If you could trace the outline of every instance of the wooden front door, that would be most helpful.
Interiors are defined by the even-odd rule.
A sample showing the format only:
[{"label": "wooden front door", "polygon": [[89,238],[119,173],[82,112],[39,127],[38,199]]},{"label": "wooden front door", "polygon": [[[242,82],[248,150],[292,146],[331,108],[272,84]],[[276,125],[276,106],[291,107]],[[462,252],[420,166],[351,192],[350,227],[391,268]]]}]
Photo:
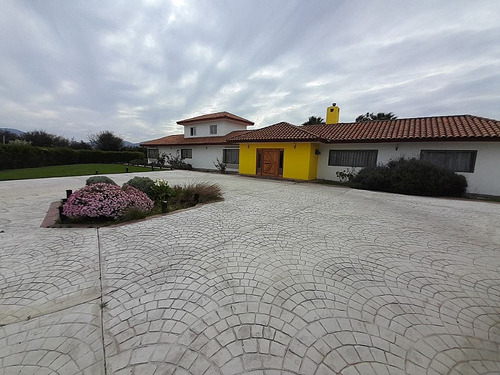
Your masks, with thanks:
[{"label": "wooden front door", "polygon": [[277,177],[281,175],[281,167],[282,150],[278,149],[257,149],[257,170],[258,174],[265,176],[270,176]]}]

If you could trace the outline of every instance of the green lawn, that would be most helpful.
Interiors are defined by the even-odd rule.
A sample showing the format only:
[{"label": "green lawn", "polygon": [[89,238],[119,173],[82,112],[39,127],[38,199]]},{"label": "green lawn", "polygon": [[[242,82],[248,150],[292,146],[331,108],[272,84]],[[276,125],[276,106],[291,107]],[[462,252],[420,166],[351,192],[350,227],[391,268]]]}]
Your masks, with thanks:
[{"label": "green lawn", "polygon": [[95,175],[97,170],[99,175],[125,173],[127,167],[130,172],[144,172],[151,171],[151,168],[133,166],[129,166],[117,164],[76,164],[74,165],[65,165],[45,167],[8,170],[0,171],[0,181],[11,180],[27,179],[70,176]]}]

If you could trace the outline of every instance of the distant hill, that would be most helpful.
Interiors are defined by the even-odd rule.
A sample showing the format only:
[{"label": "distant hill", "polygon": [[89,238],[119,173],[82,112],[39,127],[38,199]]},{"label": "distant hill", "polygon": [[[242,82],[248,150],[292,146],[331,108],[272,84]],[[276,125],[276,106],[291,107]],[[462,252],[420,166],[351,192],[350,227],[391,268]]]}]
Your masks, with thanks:
[{"label": "distant hill", "polygon": [[123,141],[124,146],[127,147],[139,147],[139,143],[134,143],[127,141]]},{"label": "distant hill", "polygon": [[0,132],[2,132],[4,131],[12,133],[18,136],[20,136],[24,134],[26,132],[17,129],[9,128],[0,128]]}]

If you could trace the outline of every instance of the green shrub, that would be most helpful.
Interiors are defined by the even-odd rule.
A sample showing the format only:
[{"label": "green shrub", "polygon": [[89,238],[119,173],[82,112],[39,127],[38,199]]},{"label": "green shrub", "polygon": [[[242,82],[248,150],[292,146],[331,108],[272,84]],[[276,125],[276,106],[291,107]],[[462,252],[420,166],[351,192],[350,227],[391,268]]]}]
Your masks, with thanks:
[{"label": "green shrub", "polygon": [[148,197],[154,200],[153,187],[155,183],[151,178],[147,177],[134,177],[124,184],[125,187],[125,185],[129,185],[143,192],[148,195]]},{"label": "green shrub", "polygon": [[129,164],[134,165],[147,165],[147,159],[133,159],[129,161]]},{"label": "green shrub", "polygon": [[91,185],[98,183],[104,183],[108,184],[117,185],[112,179],[106,176],[91,176],[93,177],[89,177],[86,181],[86,185],[88,186]]},{"label": "green shrub", "polygon": [[453,172],[439,168],[427,162],[414,158],[401,158],[391,161],[385,165],[362,169],[357,175],[352,178],[351,183],[353,187],[370,190],[374,190],[413,195],[428,196],[453,196],[457,197],[461,196],[466,192],[467,184],[466,178]]},{"label": "green shrub", "polygon": [[36,147],[24,144],[8,144],[6,145],[0,145],[0,170],[37,167],[57,165],[94,163],[126,163],[134,159],[144,159],[143,152],[121,151],[117,152],[92,150],[74,150],[67,148],[48,148]]},{"label": "green shrub", "polygon": [[152,193],[153,197],[152,199],[156,202],[160,202],[169,198],[172,194],[172,188],[169,186],[167,181],[162,179],[157,179],[152,186]]}]

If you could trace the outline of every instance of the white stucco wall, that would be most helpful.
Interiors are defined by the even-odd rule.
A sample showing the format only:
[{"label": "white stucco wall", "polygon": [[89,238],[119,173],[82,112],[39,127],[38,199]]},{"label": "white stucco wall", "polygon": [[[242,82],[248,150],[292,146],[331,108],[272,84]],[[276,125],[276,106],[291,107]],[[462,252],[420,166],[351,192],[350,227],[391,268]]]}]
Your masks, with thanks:
[{"label": "white stucco wall", "polygon": [[402,156],[420,158],[420,150],[477,150],[477,155],[474,173],[459,173],[466,177],[468,182],[468,192],[475,194],[495,195],[500,196],[500,142],[407,142],[405,143],[353,144],[320,144],[320,153],[318,163],[318,179],[333,180],[338,180],[335,172],[347,170],[351,168],[345,167],[328,166],[329,150],[340,150],[344,149],[353,150],[378,150],[377,164],[386,163],[392,159],[398,158]]},{"label": "white stucco wall", "polygon": [[[192,149],[192,158],[183,160],[187,164],[191,164],[193,168],[198,169],[216,170],[214,163],[217,158],[222,162],[223,160],[223,148],[232,149],[238,149],[238,146],[230,147],[224,147],[219,145],[206,146],[187,146],[165,147],[158,147],[160,155],[163,153],[175,155],[182,149]],[[238,171],[238,164],[227,164],[227,171]]]},{"label": "white stucco wall", "polygon": [[[240,130],[246,130],[247,128],[246,124],[241,124],[226,120],[217,120],[209,122],[195,123],[184,125],[184,134],[185,138],[189,138],[218,136],[222,136],[227,134],[233,131]],[[217,134],[211,135],[210,132],[210,125],[217,125]],[[196,136],[190,136],[190,127],[196,127]]]}]

